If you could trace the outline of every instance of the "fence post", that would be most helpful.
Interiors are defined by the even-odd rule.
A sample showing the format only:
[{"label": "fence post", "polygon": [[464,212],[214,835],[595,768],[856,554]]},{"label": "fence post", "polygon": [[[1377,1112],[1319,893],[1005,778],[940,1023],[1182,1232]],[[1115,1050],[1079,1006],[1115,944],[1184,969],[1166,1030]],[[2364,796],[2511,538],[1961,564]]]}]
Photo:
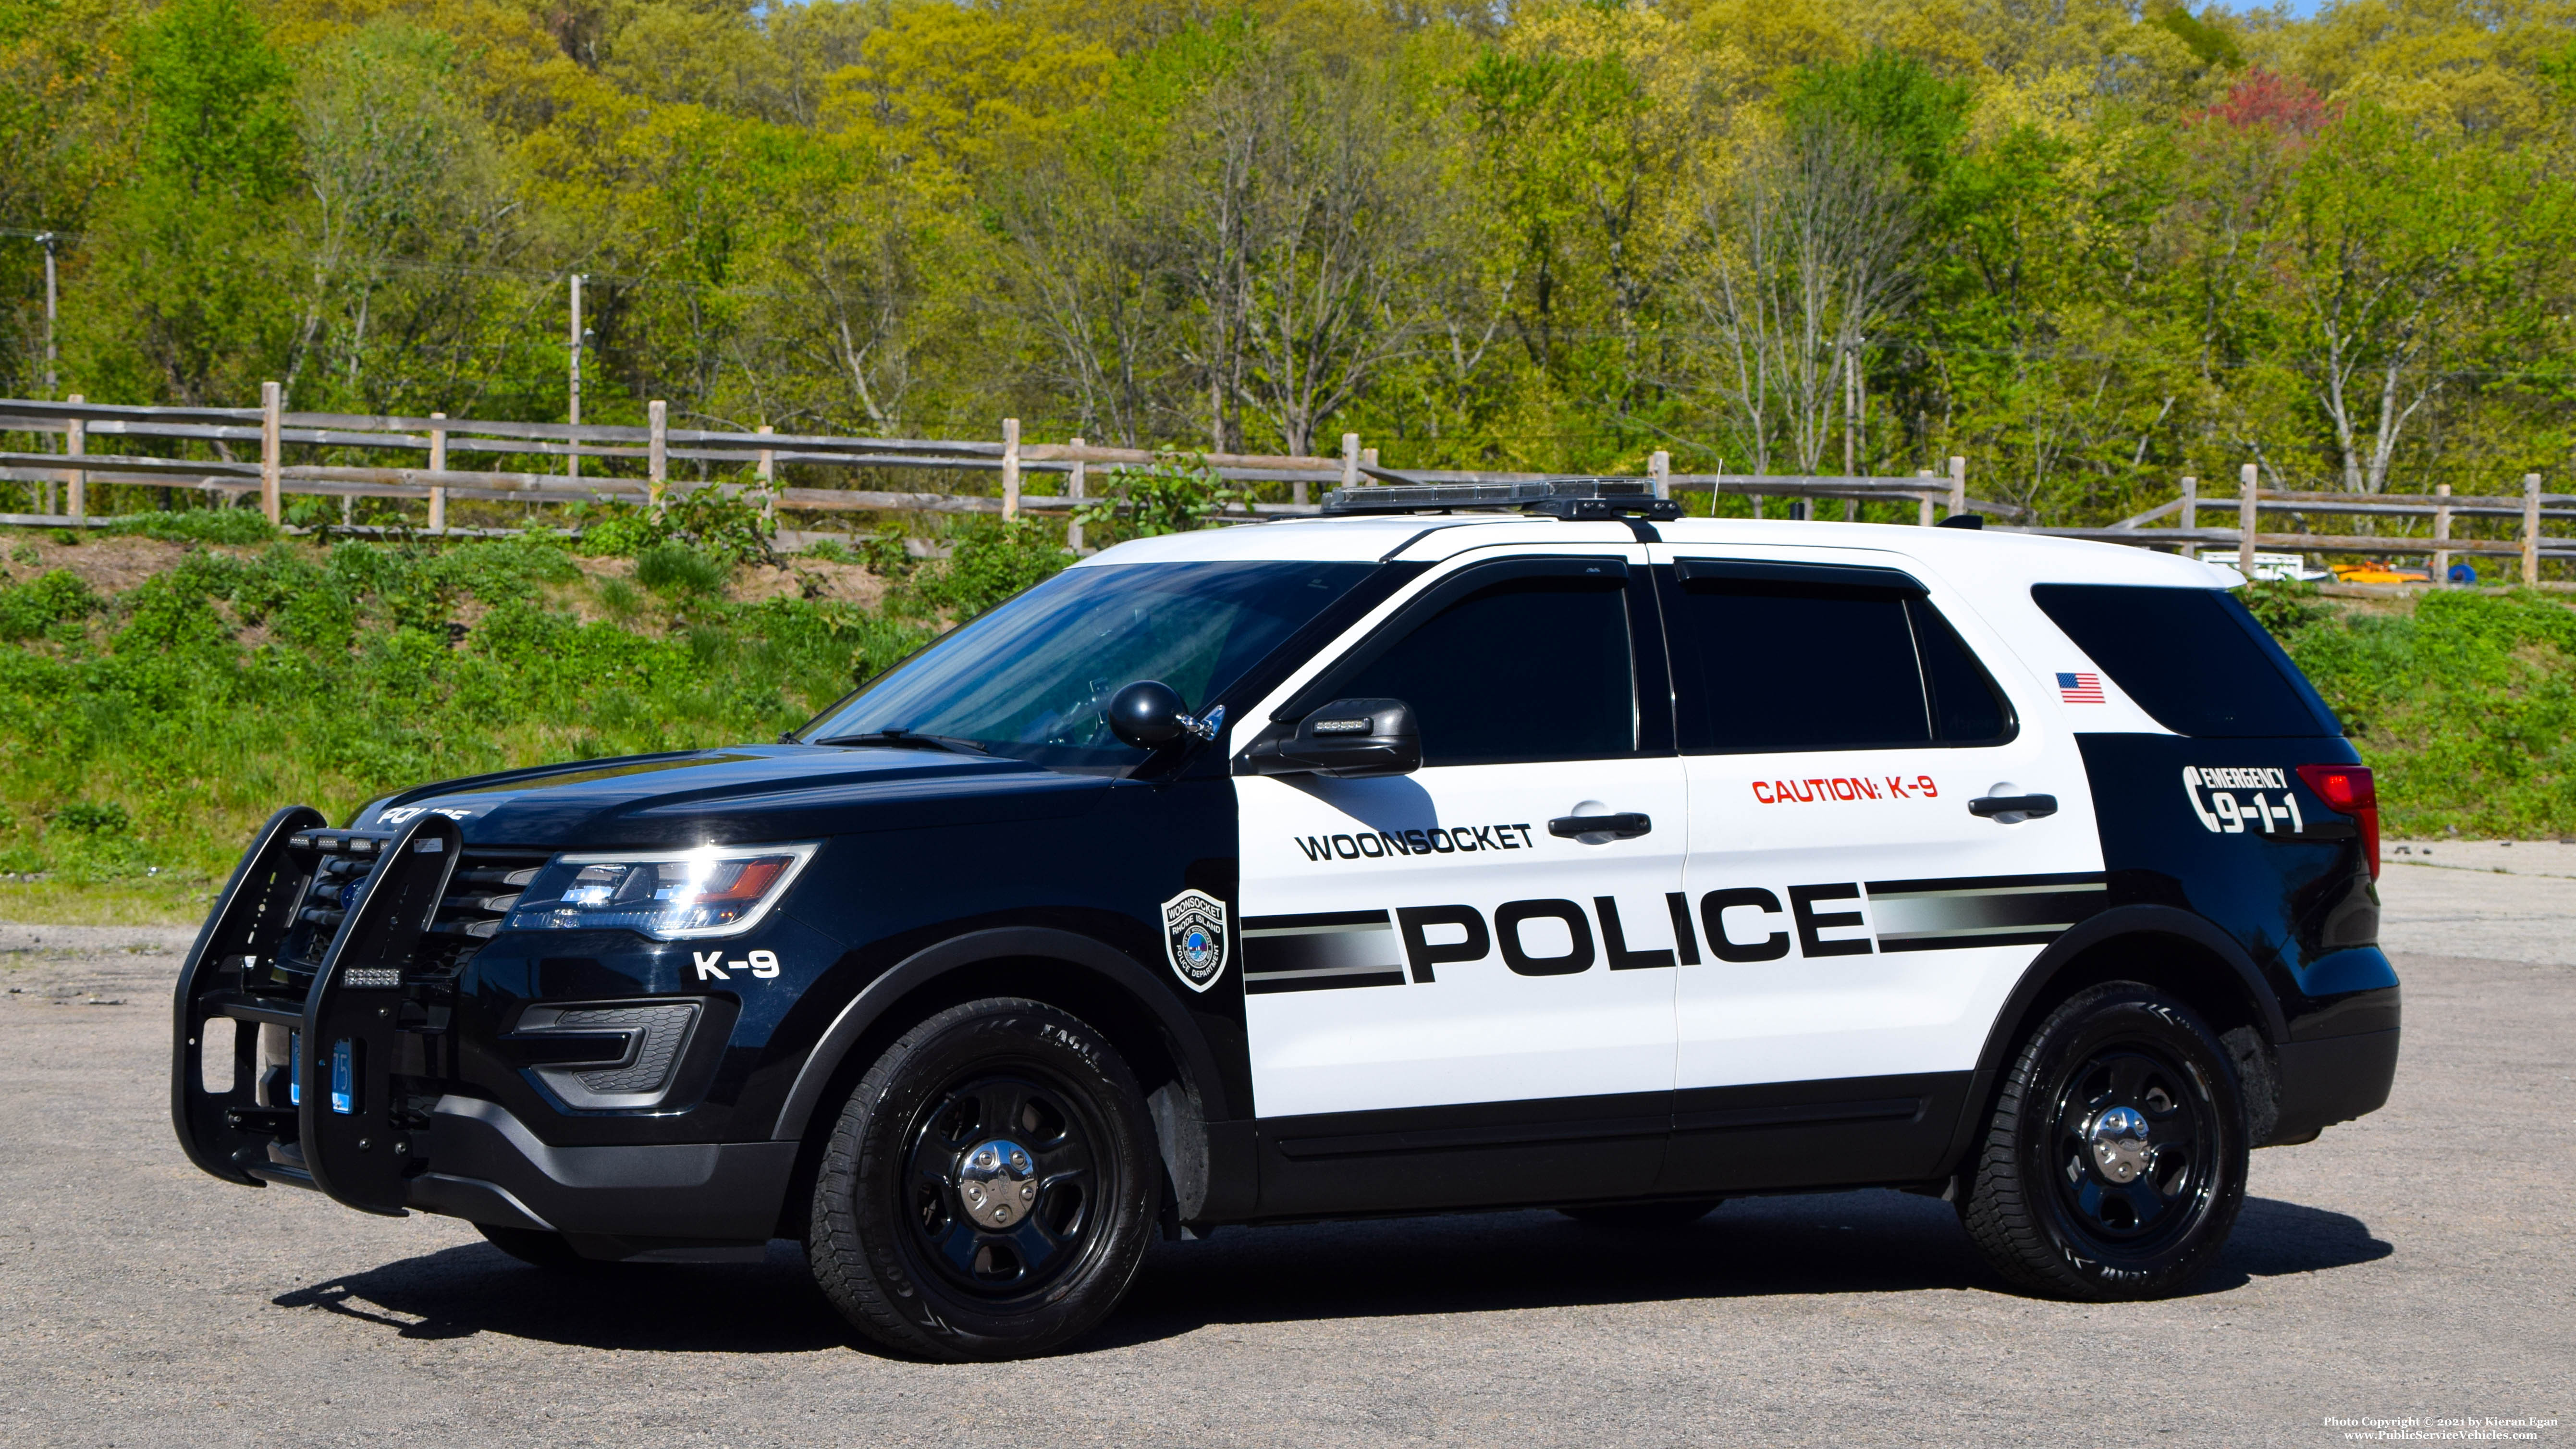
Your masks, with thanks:
[{"label": "fence post", "polygon": [[433,534],[444,533],[446,526],[446,488],[434,480],[446,471],[446,431],[440,424],[447,416],[442,412],[431,412],[432,426],[429,433],[428,467],[433,479],[429,492],[427,529]]},{"label": "fence post", "polygon": [[[2178,517],[2178,527],[2185,532],[2197,531],[2197,477],[2185,476],[2180,481],[2181,502]],[[2197,558],[2197,543],[2186,541],[2179,552],[2183,558]]]},{"label": "fence post", "polygon": [[1966,512],[1966,459],[1962,456],[1952,456],[1949,460],[1950,493],[1949,516],[1956,517]]},{"label": "fence post", "polygon": [[[756,476],[764,496],[762,508],[764,518],[774,521],[776,513],[775,464],[774,450],[762,449],[756,456]],[[774,426],[762,423],[756,430],[760,434],[774,434]]]},{"label": "fence post", "polygon": [[[2435,588],[2446,588],[2452,555],[2448,549],[2437,547],[2433,556],[2432,583]],[[2437,545],[2450,542],[2452,515],[2448,506],[2437,504],[2434,511],[2434,539]],[[2452,487],[2446,483],[2437,485],[2436,498],[2446,498],[2452,494]]]},{"label": "fence post", "polygon": [[1361,464],[1364,469],[1376,469],[1379,465],[1379,450],[1375,448],[1365,448],[1361,450],[1360,459]]},{"label": "fence post", "polygon": [[[67,473],[66,511],[73,520],[86,518],[85,472],[75,468]],[[76,417],[67,419],[66,454],[68,458],[79,458],[85,454],[85,420]],[[81,394],[72,394],[66,400],[77,405],[85,400]]]},{"label": "fence post", "polygon": [[657,517],[663,511],[667,476],[667,403],[662,400],[653,400],[648,405],[648,506]]},{"label": "fence post", "polygon": [[[1930,527],[1935,525],[1935,503],[1928,493],[1919,498],[1918,526]],[[1916,475],[1918,479],[1930,480],[1937,476],[1931,469],[1920,469]]]},{"label": "fence post", "polygon": [[[1359,486],[1360,440],[1357,433],[1347,433],[1342,436],[1342,467],[1341,486],[1346,488]],[[1301,481],[1295,484],[1294,501],[1301,504],[1308,502],[1306,484]]]},{"label": "fence post", "polygon": [[[1067,528],[1067,547],[1079,557],[1084,547],[1083,526],[1079,519],[1079,511],[1086,496],[1087,465],[1078,455],[1070,464],[1068,479],[1068,495],[1073,501],[1073,512]],[[1078,453],[1085,445],[1085,439],[1077,436],[1071,439],[1071,446]]]},{"label": "fence post", "polygon": [[2257,547],[2259,489],[2258,466],[2252,462],[2240,465],[2239,486],[2239,570],[2250,582],[2253,576],[2254,557]]},{"label": "fence post", "polygon": [[1658,499],[1670,498],[1670,455],[1668,451],[1658,450],[1649,455],[1649,473],[1652,483],[1652,495]]},{"label": "fence post", "polygon": [[2523,583],[2535,586],[2539,580],[2538,553],[2541,502],[2540,497],[2540,476],[2535,472],[2524,477],[2524,510],[2522,552]]},{"label": "fence post", "polygon": [[261,459],[260,483],[263,513],[273,526],[282,523],[281,474],[281,437],[282,391],[278,383],[271,381],[262,384]]},{"label": "fence post", "polygon": [[1003,422],[1002,487],[1002,518],[1006,522],[1016,519],[1019,511],[1021,491],[1020,460],[1020,424],[1017,418],[1005,418]]}]

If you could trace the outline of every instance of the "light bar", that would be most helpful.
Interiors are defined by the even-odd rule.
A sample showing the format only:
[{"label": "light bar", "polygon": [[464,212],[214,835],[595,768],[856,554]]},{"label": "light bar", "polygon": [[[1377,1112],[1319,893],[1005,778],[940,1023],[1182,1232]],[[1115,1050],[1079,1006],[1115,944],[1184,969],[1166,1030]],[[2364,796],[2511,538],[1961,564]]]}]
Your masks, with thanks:
[{"label": "light bar", "polygon": [[1335,489],[1325,498],[1323,513],[1343,516],[1457,510],[1517,510],[1568,520],[1604,519],[1631,516],[1665,520],[1682,516],[1678,502],[1656,498],[1647,479],[1584,476],[1485,482],[1432,482],[1413,480],[1382,470],[1370,470],[1372,476],[1390,481]]}]

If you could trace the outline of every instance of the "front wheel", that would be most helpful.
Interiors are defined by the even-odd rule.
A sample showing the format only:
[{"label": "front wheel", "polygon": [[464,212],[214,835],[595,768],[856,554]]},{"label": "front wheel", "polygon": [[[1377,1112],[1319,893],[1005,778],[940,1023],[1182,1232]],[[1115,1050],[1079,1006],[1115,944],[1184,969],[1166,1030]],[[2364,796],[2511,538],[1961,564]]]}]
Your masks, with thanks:
[{"label": "front wheel", "polygon": [[2180,1292],[2212,1267],[2242,1207],[2248,1146],[2243,1104],[2224,1049],[2202,1021],[2180,1003],[2140,983],[2114,982],[2087,988],[2056,1009],[2027,1039],[2004,1081],[1960,1215],[1970,1237],[1986,1261],[2016,1286],[2051,1296],[2098,1301],[2156,1298]]},{"label": "front wheel", "polygon": [[816,1183],[809,1254],[819,1285],[854,1327],[888,1349],[947,1360],[995,1360],[1039,1355],[1092,1328],[1114,1308],[1139,1269],[1152,1235],[1161,1173],[1151,1128],[1133,1077],[1108,1041],[1087,1025],[1049,1005],[997,998],[953,1007],[910,1030],[881,1056],[855,1089],[832,1132]]}]

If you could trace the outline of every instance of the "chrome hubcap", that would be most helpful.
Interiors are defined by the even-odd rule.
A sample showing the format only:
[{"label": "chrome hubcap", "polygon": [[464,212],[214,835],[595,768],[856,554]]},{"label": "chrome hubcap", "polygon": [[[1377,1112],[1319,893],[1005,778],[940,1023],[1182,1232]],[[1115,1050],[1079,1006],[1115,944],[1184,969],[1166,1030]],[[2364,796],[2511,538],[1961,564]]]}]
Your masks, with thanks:
[{"label": "chrome hubcap", "polygon": [[967,1150],[956,1173],[960,1205],[968,1219],[984,1227],[1004,1228],[1024,1219],[1035,1204],[1039,1189],[1034,1158],[1026,1149],[1008,1139],[992,1138]]},{"label": "chrome hubcap", "polygon": [[2094,1121],[2088,1136],[2096,1167],[2111,1182],[2124,1185],[2135,1180],[2151,1166],[2153,1159],[2148,1120],[2144,1114],[2128,1106],[2116,1106],[2102,1112]]}]

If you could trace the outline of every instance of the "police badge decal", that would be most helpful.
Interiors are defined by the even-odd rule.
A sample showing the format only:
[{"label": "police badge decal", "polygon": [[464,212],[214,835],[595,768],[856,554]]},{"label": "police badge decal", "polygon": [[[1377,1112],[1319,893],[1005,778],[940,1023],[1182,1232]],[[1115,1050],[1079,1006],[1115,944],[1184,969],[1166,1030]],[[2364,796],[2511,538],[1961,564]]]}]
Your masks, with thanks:
[{"label": "police badge decal", "polygon": [[1161,904],[1167,956],[1177,975],[1195,991],[1207,991],[1223,973],[1227,953],[1226,904],[1198,890],[1189,889]]}]

